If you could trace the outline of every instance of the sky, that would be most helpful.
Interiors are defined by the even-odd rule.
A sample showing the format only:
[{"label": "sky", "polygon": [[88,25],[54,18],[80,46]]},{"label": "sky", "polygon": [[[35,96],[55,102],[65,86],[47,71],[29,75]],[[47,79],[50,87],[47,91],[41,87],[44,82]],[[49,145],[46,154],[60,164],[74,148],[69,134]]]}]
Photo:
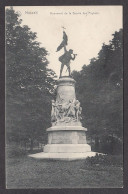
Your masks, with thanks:
[{"label": "sky", "polygon": [[[83,65],[88,65],[92,57],[97,57],[98,53],[102,47],[103,42],[104,43],[108,44],[111,39],[112,39],[112,35],[115,31],[119,31],[123,24],[122,21],[122,6],[14,6],[13,9],[19,12],[22,20],[22,25],[28,25],[33,32],[37,32],[37,39],[41,44],[42,47],[45,47],[49,54],[47,58],[49,61],[48,67],[52,69],[56,72],[57,76],[59,76],[60,67],[60,63],[57,59],[64,53],[64,49],[56,53],[57,46],[58,47],[62,40],[63,35],[63,31],[62,27],[64,26],[66,29],[65,31],[68,37],[68,44],[67,49],[72,49],[77,56],[75,60],[71,62],[71,71],[75,70],[80,71]],[[64,72],[66,71],[66,66],[62,75],[68,75]]]}]

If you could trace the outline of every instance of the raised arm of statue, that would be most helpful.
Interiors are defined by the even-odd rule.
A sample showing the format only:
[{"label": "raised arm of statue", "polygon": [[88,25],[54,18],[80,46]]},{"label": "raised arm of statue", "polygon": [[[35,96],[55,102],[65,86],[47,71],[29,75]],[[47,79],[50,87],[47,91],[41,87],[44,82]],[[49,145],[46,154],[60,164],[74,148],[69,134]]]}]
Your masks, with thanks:
[{"label": "raised arm of statue", "polygon": [[67,52],[66,45],[64,45],[64,52]]}]

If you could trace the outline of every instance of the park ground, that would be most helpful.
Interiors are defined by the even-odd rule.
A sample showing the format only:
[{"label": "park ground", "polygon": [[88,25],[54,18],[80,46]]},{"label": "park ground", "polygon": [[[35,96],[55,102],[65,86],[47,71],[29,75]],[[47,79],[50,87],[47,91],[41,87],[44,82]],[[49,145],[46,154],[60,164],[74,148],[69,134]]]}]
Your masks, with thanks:
[{"label": "park ground", "polygon": [[33,189],[33,188],[37,189],[42,188],[119,188],[123,187],[123,165],[121,156],[108,156],[107,158],[99,157],[84,160],[70,161],[60,161],[44,160],[36,159],[28,157],[28,154],[22,155],[8,155],[6,162],[6,187],[10,189],[16,188],[20,189],[21,188],[29,188]]}]

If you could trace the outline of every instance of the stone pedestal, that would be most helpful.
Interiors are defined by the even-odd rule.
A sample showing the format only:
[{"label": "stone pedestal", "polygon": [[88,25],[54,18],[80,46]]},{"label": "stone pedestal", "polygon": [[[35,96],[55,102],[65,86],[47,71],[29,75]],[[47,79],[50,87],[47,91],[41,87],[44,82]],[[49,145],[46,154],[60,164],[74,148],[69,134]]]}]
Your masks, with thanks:
[{"label": "stone pedestal", "polygon": [[83,159],[87,157],[95,156],[95,152],[91,152],[91,147],[87,144],[86,139],[86,133],[87,129],[83,127],[80,120],[81,118],[80,114],[82,109],[80,106],[80,102],[76,99],[75,90],[75,80],[70,77],[61,77],[57,82],[57,92],[56,101],[52,101],[52,111],[51,115],[52,123],[52,127],[51,127],[47,129],[48,137],[48,144],[44,146],[44,152],[36,154],[30,155],[30,156],[35,158],[65,160],[70,160]]}]

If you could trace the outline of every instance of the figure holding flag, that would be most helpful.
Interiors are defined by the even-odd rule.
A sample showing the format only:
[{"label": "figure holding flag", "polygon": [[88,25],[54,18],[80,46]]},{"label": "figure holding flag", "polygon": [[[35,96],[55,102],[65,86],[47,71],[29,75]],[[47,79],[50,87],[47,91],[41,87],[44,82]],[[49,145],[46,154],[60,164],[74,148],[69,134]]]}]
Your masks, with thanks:
[{"label": "figure holding flag", "polygon": [[[68,51],[66,48],[67,43],[68,45],[68,38],[64,30],[63,33],[63,40],[59,46],[58,47],[56,52],[57,52],[63,48],[64,48],[64,53],[63,55],[59,57],[59,61],[61,62],[60,77],[62,77],[62,72],[65,64],[67,67],[67,69],[69,73],[69,77],[71,74],[70,65],[70,61],[73,60],[75,60],[75,58],[77,54],[73,54],[73,50],[71,49]],[[73,55],[75,56],[72,56]]]}]

